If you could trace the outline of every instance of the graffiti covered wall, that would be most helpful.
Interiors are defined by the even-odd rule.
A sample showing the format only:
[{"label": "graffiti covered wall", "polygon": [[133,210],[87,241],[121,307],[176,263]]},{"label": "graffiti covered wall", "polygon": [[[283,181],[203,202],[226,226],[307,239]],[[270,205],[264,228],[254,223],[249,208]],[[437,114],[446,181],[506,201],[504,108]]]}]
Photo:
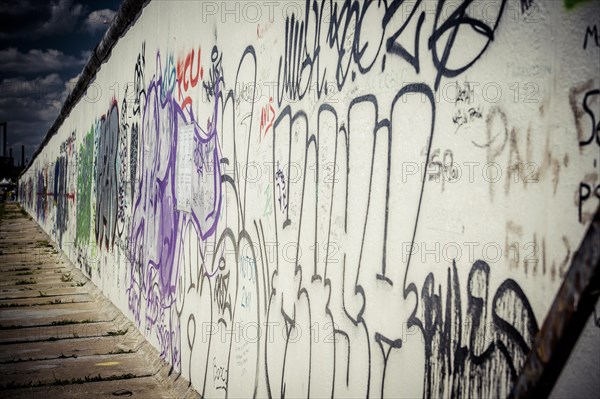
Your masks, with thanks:
[{"label": "graffiti covered wall", "polygon": [[558,1],[310,1],[302,2],[150,2],[114,48],[85,94],[21,178],[21,202],[71,259],[133,321],[168,362],[205,397],[325,397],[506,396],[600,200],[599,181],[600,60],[596,18],[600,3],[592,0],[574,6]]}]

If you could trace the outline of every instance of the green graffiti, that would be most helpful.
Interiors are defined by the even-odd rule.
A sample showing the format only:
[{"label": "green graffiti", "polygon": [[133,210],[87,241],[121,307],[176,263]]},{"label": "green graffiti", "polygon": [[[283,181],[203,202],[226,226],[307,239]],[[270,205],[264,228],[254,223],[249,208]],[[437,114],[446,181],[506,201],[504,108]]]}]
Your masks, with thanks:
[{"label": "green graffiti", "polygon": [[91,212],[92,181],[94,180],[94,129],[93,125],[85,137],[80,147],[78,155],[77,190],[77,206],[76,239],[77,244],[81,246],[87,246],[90,240],[91,224],[92,217]]},{"label": "green graffiti", "polygon": [[574,8],[578,4],[590,1],[591,0],[564,0],[564,4],[566,8],[566,9],[570,10]]}]

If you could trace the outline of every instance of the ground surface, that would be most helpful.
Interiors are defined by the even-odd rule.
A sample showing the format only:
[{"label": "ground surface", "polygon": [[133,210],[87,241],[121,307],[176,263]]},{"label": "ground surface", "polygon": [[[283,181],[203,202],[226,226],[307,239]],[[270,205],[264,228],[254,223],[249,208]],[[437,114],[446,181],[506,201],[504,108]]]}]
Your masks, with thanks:
[{"label": "ground surface", "polygon": [[0,398],[86,398],[109,397],[169,398],[198,397],[197,393],[189,388],[189,383],[173,373],[169,375],[170,368],[131,323],[100,292],[86,277],[65,258],[35,222],[15,203],[0,203]]}]

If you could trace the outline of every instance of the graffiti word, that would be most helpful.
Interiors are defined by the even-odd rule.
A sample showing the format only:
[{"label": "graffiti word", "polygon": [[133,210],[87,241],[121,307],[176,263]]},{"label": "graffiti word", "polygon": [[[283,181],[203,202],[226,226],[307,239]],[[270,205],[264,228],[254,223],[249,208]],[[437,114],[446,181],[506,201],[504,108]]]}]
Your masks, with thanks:
[{"label": "graffiti word", "polygon": [[579,189],[578,211],[578,215],[579,215],[578,219],[580,223],[585,223],[582,216],[583,214],[583,207],[584,203],[594,195],[600,201],[600,184],[596,185],[594,190],[589,184],[581,181]]},{"label": "graffiti word", "polygon": [[275,111],[272,105],[273,100],[271,96],[269,99],[269,103],[262,107],[261,111],[260,122],[260,135],[259,137],[261,141],[267,134],[269,130],[272,126],[275,119]]},{"label": "graffiti word", "polygon": [[225,367],[221,366],[217,366],[216,361],[216,356],[213,359],[213,382],[215,385],[216,389],[221,389],[226,390],[227,378],[228,371]]},{"label": "graffiti word", "polygon": [[597,25],[592,25],[594,26],[587,26],[584,39],[583,48],[584,50],[587,49],[588,43],[588,39],[592,39],[590,41],[591,45],[596,47],[600,47],[600,42],[599,38]]},{"label": "graffiti word", "polygon": [[278,190],[278,198],[279,208],[282,213],[285,213],[288,207],[287,198],[286,187],[286,183],[284,173],[281,169],[278,169],[276,175],[276,183]]},{"label": "graffiti word", "polygon": [[482,114],[481,105],[476,108],[472,107],[467,110],[463,109],[459,109],[453,117],[452,120],[455,125],[457,125],[455,133],[459,130],[461,126],[468,124],[474,121],[482,118]]},{"label": "graffiti word", "polygon": [[[178,59],[177,64],[177,80],[179,96],[179,100],[181,103],[181,108],[184,109],[188,105],[192,105],[192,100],[189,95],[183,96],[188,90],[197,86],[198,80],[203,78],[204,70],[201,66],[200,57],[201,59],[201,49],[198,47],[196,64],[194,66],[194,54],[195,50],[193,49],[186,54],[185,58]],[[182,82],[183,84],[183,90],[182,87]]]}]

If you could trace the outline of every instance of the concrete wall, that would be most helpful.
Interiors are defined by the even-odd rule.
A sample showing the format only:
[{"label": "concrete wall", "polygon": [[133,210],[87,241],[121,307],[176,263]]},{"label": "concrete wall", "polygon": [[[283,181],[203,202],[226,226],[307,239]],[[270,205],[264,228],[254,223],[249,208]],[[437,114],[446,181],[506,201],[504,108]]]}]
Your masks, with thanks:
[{"label": "concrete wall", "polygon": [[206,397],[286,396],[290,397],[431,396],[497,397],[507,395],[599,202],[600,50],[597,33],[598,1],[519,1],[383,2],[256,2],[152,1],[114,48],[84,96],[21,178],[21,202],[66,253],[140,329],[174,367]]}]

